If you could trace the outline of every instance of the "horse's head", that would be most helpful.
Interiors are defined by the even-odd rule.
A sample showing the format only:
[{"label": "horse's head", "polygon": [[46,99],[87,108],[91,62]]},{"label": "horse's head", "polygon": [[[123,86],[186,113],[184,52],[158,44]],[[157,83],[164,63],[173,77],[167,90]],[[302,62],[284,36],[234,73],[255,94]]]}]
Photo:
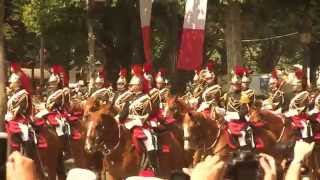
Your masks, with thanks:
[{"label": "horse's head", "polygon": [[216,121],[205,118],[202,113],[197,112],[193,111],[189,111],[185,116],[183,120],[184,140],[184,146],[185,150],[192,149],[197,149],[205,147],[209,141],[215,140],[214,139],[219,130],[219,128]]},{"label": "horse's head", "polygon": [[104,113],[108,114],[110,113],[114,114],[115,112],[114,108],[112,107],[110,102],[103,102],[98,99],[94,97],[90,97],[85,101],[83,101],[81,106],[83,109],[84,117],[84,121],[90,113],[100,111],[98,110],[104,109],[104,111],[108,111]]},{"label": "horse's head", "polygon": [[262,120],[263,119],[262,115],[263,116],[261,112],[263,111],[261,111],[262,109],[262,101],[260,100],[256,100],[250,107],[249,112],[250,122],[257,122]]},{"label": "horse's head", "polygon": [[101,148],[106,148],[101,146],[107,146],[106,142],[110,142],[106,139],[109,139],[113,134],[114,129],[117,129],[117,123],[115,119],[113,117],[114,114],[110,111],[112,105],[108,104],[103,104],[105,105],[101,105],[100,109],[96,111],[89,111],[86,115],[83,122],[83,126],[85,130],[85,151],[89,153],[93,153],[101,150]]},{"label": "horse's head", "polygon": [[191,110],[191,108],[180,98],[176,96],[169,96],[167,99],[167,107],[165,107],[165,114],[169,114],[173,115],[173,117],[179,121],[183,121],[182,120],[187,112]]}]

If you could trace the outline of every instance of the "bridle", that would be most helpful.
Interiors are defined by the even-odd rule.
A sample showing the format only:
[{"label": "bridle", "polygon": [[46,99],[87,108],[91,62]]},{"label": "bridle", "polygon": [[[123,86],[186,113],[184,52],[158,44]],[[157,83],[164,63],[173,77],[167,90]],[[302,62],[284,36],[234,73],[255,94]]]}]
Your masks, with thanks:
[{"label": "bridle", "polygon": [[[123,126],[119,124],[117,125],[118,133],[118,138],[117,142],[114,146],[110,147],[107,147],[107,146],[104,140],[103,139],[100,143],[96,144],[97,150],[101,152],[104,156],[108,156],[110,155],[119,148],[121,141],[121,135],[122,135],[121,131],[123,130]],[[98,142],[99,141],[101,137],[98,134],[95,139],[95,142]],[[104,128],[104,126],[102,126],[102,131]]]}]

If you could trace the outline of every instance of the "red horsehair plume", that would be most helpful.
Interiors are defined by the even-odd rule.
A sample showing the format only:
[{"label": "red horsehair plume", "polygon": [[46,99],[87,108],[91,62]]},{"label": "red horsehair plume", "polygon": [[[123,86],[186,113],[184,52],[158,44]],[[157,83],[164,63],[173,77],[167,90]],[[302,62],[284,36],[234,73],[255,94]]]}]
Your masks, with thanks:
[{"label": "red horsehair plume", "polygon": [[164,68],[160,68],[158,72],[158,74],[161,74],[159,75],[164,76],[166,74],[166,70]]},{"label": "red horsehair plume", "polygon": [[141,65],[135,64],[132,66],[132,72],[130,72],[134,75],[138,76],[142,76],[143,75],[143,71]]},{"label": "red horsehair plume", "polygon": [[297,68],[295,72],[295,75],[297,79],[302,80],[304,76],[304,73],[302,69]]},{"label": "red horsehair plume", "polygon": [[127,69],[125,68],[121,68],[119,73],[119,77],[120,76],[126,77],[127,75]]},{"label": "red horsehair plume", "polygon": [[207,67],[207,68],[209,71],[213,71],[215,66],[215,63],[211,61],[212,62],[208,62]]},{"label": "red horsehair plume", "polygon": [[272,78],[277,79],[278,79],[278,74],[276,69],[273,69],[271,73]]},{"label": "red horsehair plume", "polygon": [[145,63],[143,66],[143,71],[146,73],[151,73],[152,69],[152,64],[150,63]]},{"label": "red horsehair plume", "polygon": [[19,75],[21,83],[22,88],[25,89],[31,96],[32,88],[29,77],[26,75],[24,71],[23,70],[22,72],[21,65],[17,63],[13,63],[10,65],[13,70],[13,72],[17,74],[18,75]]},{"label": "red horsehair plume", "polygon": [[61,65],[55,64],[51,67],[53,73],[58,75],[62,81],[62,85],[66,87],[69,85],[69,77],[65,70]]},{"label": "red horsehair plume", "polygon": [[235,75],[240,76],[241,76],[245,73],[245,69],[242,67],[238,65],[236,65],[236,68],[235,66],[234,71]]},{"label": "red horsehair plume", "polygon": [[11,67],[13,71],[13,72],[17,72],[21,71],[21,65],[17,63],[11,63]]}]

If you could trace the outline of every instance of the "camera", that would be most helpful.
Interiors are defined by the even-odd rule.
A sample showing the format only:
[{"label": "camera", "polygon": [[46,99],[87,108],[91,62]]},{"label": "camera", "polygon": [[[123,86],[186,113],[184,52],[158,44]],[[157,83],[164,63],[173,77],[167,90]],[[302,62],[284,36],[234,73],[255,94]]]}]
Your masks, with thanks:
[{"label": "camera", "polygon": [[245,179],[248,180],[256,180],[260,179],[263,175],[262,170],[259,165],[259,159],[258,154],[252,151],[248,150],[240,150],[235,152],[234,152],[231,157],[227,164],[228,166],[227,168],[226,179],[235,180]]},{"label": "camera", "polygon": [[6,179],[6,160],[7,162],[8,148],[7,150],[8,144],[7,146],[8,140],[7,142],[8,137],[7,133],[1,132],[0,133],[0,179]]}]

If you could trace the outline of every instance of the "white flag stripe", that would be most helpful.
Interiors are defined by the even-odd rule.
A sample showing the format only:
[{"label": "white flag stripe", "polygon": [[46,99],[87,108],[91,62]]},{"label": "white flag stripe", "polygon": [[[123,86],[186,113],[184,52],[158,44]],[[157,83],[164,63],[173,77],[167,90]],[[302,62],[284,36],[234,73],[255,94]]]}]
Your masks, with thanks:
[{"label": "white flag stripe", "polygon": [[150,26],[151,16],[152,4],[153,0],[140,0],[140,15],[141,23],[141,27]]},{"label": "white flag stripe", "polygon": [[207,0],[187,0],[186,4],[185,11],[184,23],[183,28],[190,29],[204,29],[205,27],[206,16],[207,6]]}]

